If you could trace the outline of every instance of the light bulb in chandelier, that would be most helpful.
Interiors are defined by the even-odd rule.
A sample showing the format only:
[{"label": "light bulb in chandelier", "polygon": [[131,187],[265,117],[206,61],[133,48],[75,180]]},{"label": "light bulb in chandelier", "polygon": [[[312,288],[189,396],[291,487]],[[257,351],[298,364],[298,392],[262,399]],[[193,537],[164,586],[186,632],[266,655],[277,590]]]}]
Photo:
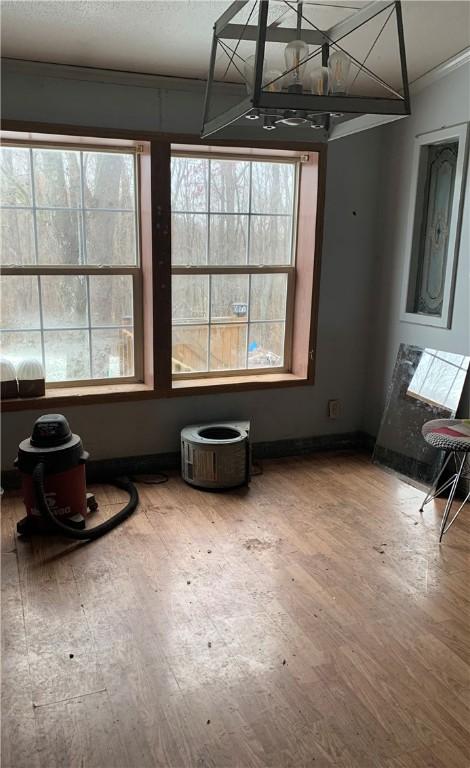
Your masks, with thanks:
[{"label": "light bulb in chandelier", "polygon": [[327,67],[322,66],[318,66],[311,72],[310,77],[310,82],[312,93],[316,95],[328,95],[329,71]]},{"label": "light bulb in chandelier", "polygon": [[245,59],[243,67],[243,74],[245,81],[247,91],[249,95],[252,95],[253,93],[255,74],[255,65],[256,59],[253,54]]},{"label": "light bulb in chandelier", "polygon": [[285,78],[288,86],[288,90],[292,92],[302,92],[304,89],[304,82],[306,74],[306,60],[309,54],[309,48],[308,44],[301,40],[294,40],[287,45],[284,52],[286,68],[287,72]]},{"label": "light bulb in chandelier", "polygon": [[334,95],[347,95],[349,74],[351,63],[349,56],[344,51],[336,51],[331,54],[328,61],[329,79],[329,92]]},{"label": "light bulb in chandelier", "polygon": [[[264,90],[271,92],[278,92],[282,91],[283,74],[280,70],[270,67],[269,62],[265,60],[263,68],[262,86]],[[251,55],[245,60],[243,68],[243,73],[248,94],[252,95],[254,91],[254,87],[256,66],[256,59],[255,55]]]},{"label": "light bulb in chandelier", "polygon": [[269,66],[263,69],[263,90],[270,92],[282,92],[283,77],[283,73],[279,70],[271,68]]}]

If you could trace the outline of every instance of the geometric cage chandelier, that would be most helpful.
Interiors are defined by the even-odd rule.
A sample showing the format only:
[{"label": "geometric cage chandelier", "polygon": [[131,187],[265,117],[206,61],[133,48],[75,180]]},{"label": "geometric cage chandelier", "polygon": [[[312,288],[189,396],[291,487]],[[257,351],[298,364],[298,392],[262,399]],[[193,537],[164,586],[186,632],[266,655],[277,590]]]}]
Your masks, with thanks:
[{"label": "geometric cage chandelier", "polygon": [[[237,0],[215,22],[207,84],[201,137],[205,138],[234,123],[243,124],[248,120],[269,132],[280,126],[308,127],[329,132],[333,125],[366,114],[404,116],[410,114],[410,107],[401,3],[397,0],[365,2],[361,0]],[[230,84],[222,93],[221,83]]]}]

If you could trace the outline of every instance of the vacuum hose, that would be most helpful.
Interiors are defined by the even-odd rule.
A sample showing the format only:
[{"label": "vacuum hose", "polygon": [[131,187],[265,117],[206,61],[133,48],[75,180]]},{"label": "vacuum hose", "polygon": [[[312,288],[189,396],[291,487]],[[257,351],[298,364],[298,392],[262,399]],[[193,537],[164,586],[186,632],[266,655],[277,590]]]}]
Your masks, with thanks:
[{"label": "vacuum hose", "polygon": [[71,527],[57,518],[50,509],[46,498],[44,486],[45,466],[44,462],[39,462],[35,467],[32,474],[33,485],[37,506],[40,512],[57,531],[69,538],[79,540],[93,540],[107,533],[123,521],[133,513],[139,502],[138,492],[134,484],[126,477],[118,478],[113,481],[113,485],[128,492],[130,497],[128,503],[112,517],[101,524],[87,530],[80,530]]}]

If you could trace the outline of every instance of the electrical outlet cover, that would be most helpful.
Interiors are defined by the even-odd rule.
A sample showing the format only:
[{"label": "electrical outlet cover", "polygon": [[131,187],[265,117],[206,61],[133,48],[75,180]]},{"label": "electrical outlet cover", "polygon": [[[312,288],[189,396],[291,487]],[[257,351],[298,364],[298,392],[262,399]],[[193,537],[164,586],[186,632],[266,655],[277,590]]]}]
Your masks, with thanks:
[{"label": "electrical outlet cover", "polygon": [[340,400],[336,399],[328,400],[328,412],[329,418],[334,419],[339,418],[341,414],[341,407]]}]

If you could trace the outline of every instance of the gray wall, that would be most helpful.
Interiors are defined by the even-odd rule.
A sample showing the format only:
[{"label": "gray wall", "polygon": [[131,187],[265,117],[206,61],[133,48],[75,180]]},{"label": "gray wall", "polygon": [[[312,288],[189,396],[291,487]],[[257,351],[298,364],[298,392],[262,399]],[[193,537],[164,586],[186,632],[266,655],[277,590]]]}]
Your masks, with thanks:
[{"label": "gray wall", "polygon": [[[467,173],[463,224],[461,236],[452,325],[450,329],[437,328],[400,321],[401,294],[406,258],[406,235],[409,209],[412,204],[410,182],[415,135],[470,121],[470,65],[457,70],[412,97],[412,117],[383,128],[384,138],[382,153],[380,204],[380,237],[378,241],[376,265],[373,281],[375,302],[371,309],[371,349],[367,396],[364,402],[364,427],[370,434],[376,434],[379,424],[398,347],[401,342],[452,352],[470,354],[470,179]],[[469,411],[467,398],[467,416]]]},{"label": "gray wall", "polygon": [[[180,427],[194,421],[236,417],[252,418],[255,442],[354,431],[362,426],[366,370],[369,353],[369,330],[370,280],[375,254],[379,199],[379,176],[382,128],[333,142],[328,151],[326,213],[321,282],[317,353],[317,378],[314,386],[286,389],[126,403],[73,407],[64,411],[94,457],[101,458],[172,451],[177,449]],[[165,80],[165,89],[152,78],[101,73],[77,72],[71,68],[12,64],[5,67],[3,118],[152,130],[198,131],[201,107],[201,86],[196,84]],[[43,410],[4,414],[2,434],[2,467],[10,468],[19,441],[30,433],[32,422]],[[334,421],[327,418],[327,400],[338,397],[342,404],[342,417]]]}]

